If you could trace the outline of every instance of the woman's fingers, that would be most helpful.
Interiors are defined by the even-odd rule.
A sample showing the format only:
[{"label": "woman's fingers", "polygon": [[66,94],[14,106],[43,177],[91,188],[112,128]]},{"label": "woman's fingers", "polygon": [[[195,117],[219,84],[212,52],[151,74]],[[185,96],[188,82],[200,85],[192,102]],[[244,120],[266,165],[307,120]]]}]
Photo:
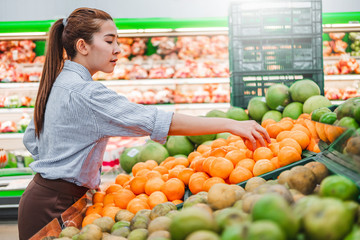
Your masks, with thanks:
[{"label": "woman's fingers", "polygon": [[264,136],[268,143],[272,142],[271,141],[270,137],[268,133],[265,128],[261,127],[263,126],[258,125],[257,130],[258,131]]},{"label": "woman's fingers", "polygon": [[253,130],[252,135],[259,141],[262,146],[266,146],[263,136],[257,131],[255,130]]}]

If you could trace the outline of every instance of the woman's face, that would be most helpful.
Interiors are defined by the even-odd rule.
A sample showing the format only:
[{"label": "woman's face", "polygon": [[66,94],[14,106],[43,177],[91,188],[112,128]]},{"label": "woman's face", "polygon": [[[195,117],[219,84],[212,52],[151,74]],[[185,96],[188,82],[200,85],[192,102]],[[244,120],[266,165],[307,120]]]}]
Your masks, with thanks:
[{"label": "woman's face", "polygon": [[94,34],[92,43],[89,46],[90,48],[88,53],[86,63],[87,61],[87,67],[91,74],[92,75],[98,71],[102,71],[107,73],[111,73],[114,69],[117,59],[117,54],[119,54],[120,50],[119,46],[117,42],[117,29],[115,23],[111,20],[103,21],[103,23],[101,26],[100,31]]}]

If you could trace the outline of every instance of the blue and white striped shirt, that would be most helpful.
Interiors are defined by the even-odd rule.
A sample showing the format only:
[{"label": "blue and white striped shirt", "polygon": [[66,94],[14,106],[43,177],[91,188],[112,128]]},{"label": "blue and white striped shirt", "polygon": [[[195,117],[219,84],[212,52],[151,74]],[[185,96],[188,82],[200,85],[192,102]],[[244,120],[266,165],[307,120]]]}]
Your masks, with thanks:
[{"label": "blue and white striped shirt", "polygon": [[40,173],[42,177],[49,179],[63,179],[70,182],[93,189],[99,186],[102,161],[108,138],[112,136],[150,136],[153,140],[164,143],[170,127],[173,113],[161,111],[152,106],[145,106],[129,102],[126,98],[107,88],[101,83],[93,80],[88,70],[80,64],[67,60],[62,71],[57,78],[50,93],[46,107],[43,129],[39,139],[35,137],[34,123],[32,119],[25,133],[23,140],[25,146],[33,156],[35,161],[29,165],[33,171]]}]

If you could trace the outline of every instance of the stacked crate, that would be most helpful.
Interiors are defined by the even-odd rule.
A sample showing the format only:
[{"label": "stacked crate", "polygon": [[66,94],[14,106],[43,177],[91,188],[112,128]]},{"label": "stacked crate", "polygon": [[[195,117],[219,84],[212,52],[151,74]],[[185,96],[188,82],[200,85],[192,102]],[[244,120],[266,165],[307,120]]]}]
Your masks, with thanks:
[{"label": "stacked crate", "polygon": [[229,47],[231,83],[231,105],[246,108],[250,99],[255,96],[265,96],[266,89],[273,84],[282,83],[289,86],[298,79],[311,79],[318,84],[323,94],[324,82],[322,48],[322,9],[321,0],[258,0],[254,1],[244,0],[240,2],[231,3],[229,11]]}]

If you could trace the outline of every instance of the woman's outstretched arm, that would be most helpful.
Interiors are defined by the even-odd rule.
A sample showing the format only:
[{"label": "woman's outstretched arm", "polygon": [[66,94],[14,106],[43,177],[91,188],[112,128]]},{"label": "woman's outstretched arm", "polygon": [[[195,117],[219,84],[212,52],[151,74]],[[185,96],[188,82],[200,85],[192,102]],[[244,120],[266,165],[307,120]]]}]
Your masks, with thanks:
[{"label": "woman's outstretched arm", "polygon": [[228,132],[235,135],[249,139],[252,144],[254,149],[256,148],[256,140],[258,140],[265,147],[265,141],[270,142],[270,138],[268,134],[264,128],[260,126],[257,122],[252,120],[248,121],[238,121],[230,119],[224,118],[198,117],[192,116],[176,113],[174,113],[170,129],[168,135],[184,135],[186,136],[212,134],[224,132]]}]

